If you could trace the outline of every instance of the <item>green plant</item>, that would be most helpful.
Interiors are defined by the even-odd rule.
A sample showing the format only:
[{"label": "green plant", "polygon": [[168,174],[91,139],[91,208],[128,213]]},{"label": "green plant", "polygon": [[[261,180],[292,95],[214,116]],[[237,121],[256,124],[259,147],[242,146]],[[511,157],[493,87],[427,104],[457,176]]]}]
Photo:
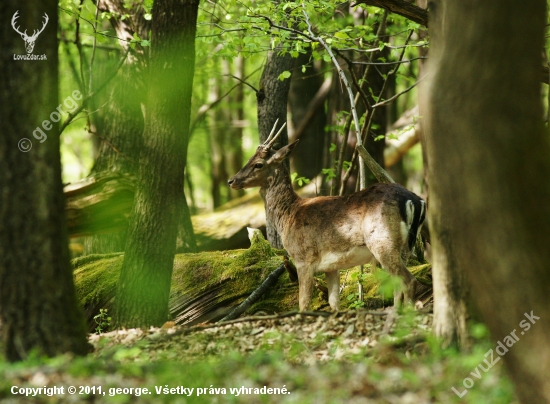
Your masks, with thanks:
[{"label": "green plant", "polygon": [[93,317],[95,322],[96,322],[97,326],[95,329],[96,334],[100,334],[110,328],[112,318],[108,315],[108,309],[105,309],[101,308],[99,314]]},{"label": "green plant", "polygon": [[364,301],[359,299],[359,294],[351,293],[347,296],[347,300],[351,302],[348,307],[350,309],[354,309],[361,308],[365,306],[365,302]]},{"label": "green plant", "polygon": [[293,182],[297,182],[298,186],[302,186],[310,183],[310,180],[305,177],[298,177],[298,172],[297,174],[296,172],[291,175],[291,181]]}]

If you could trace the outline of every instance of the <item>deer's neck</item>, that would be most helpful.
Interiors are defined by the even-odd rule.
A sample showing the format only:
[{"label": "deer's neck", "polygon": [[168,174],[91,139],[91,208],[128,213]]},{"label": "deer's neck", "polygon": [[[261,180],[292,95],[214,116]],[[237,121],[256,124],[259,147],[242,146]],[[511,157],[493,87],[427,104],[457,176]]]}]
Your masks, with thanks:
[{"label": "deer's neck", "polygon": [[266,205],[266,212],[268,221],[272,223],[280,234],[284,233],[293,204],[300,199],[293,189],[288,169],[282,164],[274,173],[272,177],[268,178],[268,184],[260,189],[260,193]]}]

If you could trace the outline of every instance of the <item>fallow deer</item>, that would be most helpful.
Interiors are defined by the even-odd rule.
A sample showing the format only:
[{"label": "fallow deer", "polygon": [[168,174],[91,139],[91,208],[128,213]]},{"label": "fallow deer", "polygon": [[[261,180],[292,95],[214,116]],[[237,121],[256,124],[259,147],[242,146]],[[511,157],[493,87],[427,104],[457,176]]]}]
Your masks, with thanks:
[{"label": "fallow deer", "polygon": [[298,140],[275,151],[272,147],[283,128],[275,135],[276,122],[267,140],[257,148],[256,152],[239,172],[227,182],[232,189],[260,187],[268,208],[267,217],[280,235],[284,247],[295,262],[298,274],[299,290],[299,307],[303,312],[309,308],[314,281],[314,273],[325,272],[331,310],[337,311],[339,307],[339,270],[370,262],[374,258],[393,275],[398,275],[404,280],[405,292],[394,292],[395,305],[403,298],[407,301],[413,301],[419,283],[407,269],[405,264],[415,243],[425,218],[425,203],[421,198],[400,185],[379,183],[349,196],[300,198],[293,189],[288,170],[283,162],[297,145]]}]

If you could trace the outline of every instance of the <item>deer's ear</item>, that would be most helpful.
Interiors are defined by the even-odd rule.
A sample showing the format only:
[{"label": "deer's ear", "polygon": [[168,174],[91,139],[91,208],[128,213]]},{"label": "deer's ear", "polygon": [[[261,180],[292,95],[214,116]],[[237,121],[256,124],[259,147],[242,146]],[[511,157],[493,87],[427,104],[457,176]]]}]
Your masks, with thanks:
[{"label": "deer's ear", "polygon": [[268,163],[279,163],[286,159],[292,152],[298,143],[299,139],[292,143],[287,145],[276,151],[274,155],[268,160]]}]

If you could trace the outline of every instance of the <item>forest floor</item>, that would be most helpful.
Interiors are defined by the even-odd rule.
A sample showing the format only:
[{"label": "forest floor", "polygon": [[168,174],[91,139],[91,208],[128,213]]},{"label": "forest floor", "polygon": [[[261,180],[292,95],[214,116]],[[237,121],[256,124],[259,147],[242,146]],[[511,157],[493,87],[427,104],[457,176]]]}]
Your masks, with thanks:
[{"label": "forest floor", "polygon": [[68,355],[50,359],[34,357],[17,364],[0,361],[0,400],[4,403],[110,402],[115,403],[389,403],[412,404],[435,403],[517,403],[512,386],[500,361],[486,372],[478,372],[485,353],[494,347],[488,338],[486,328],[479,324],[472,327],[473,345],[465,354],[451,348],[443,350],[431,333],[432,313],[407,310],[387,321],[390,309],[377,311],[317,312],[304,314],[290,313],[277,316],[251,317],[222,324],[192,327],[173,327],[169,322],[162,328],[119,330],[89,337],[95,352],[83,358],[75,358]]}]

